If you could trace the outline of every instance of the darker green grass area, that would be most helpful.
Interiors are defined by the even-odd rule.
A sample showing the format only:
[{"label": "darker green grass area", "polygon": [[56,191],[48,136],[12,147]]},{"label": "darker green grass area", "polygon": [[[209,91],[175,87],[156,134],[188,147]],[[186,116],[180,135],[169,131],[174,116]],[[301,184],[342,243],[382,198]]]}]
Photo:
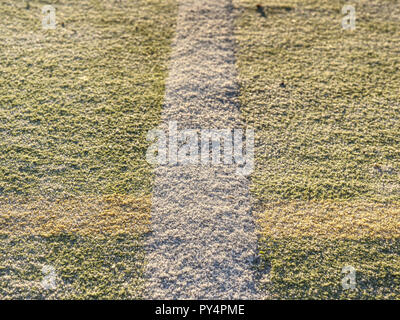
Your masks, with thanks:
[{"label": "darker green grass area", "polygon": [[[275,239],[269,238],[263,240],[260,244],[261,261],[258,267],[261,274],[261,287],[267,298],[278,299],[400,299],[400,240],[383,240],[373,239],[351,240],[333,240],[303,239],[290,238],[286,239]],[[341,271],[346,266],[353,266],[356,271],[356,290],[344,290],[342,286],[342,279],[347,275]]]},{"label": "darker green grass area", "polygon": [[[97,238],[66,235],[46,238],[40,237],[13,237],[2,235],[0,241],[0,299],[138,299],[142,298],[144,285],[143,274],[144,259],[145,255],[143,247],[142,238],[130,236],[110,237],[101,239]],[[46,289],[42,286],[42,282],[49,273],[42,270],[44,266],[53,267],[56,275],[55,289]]]},{"label": "darker green grass area", "polygon": [[152,181],[151,168],[144,158],[147,149],[146,132],[158,125],[164,93],[164,86],[176,11],[175,1],[147,0],[112,2],[100,0],[70,1],[59,0],[52,3],[56,10],[56,30],[42,30],[42,1],[29,1],[29,10],[23,1],[3,1],[0,5],[0,16],[4,23],[0,24],[0,146],[0,195],[39,195],[47,197],[74,196],[82,194],[150,194]]},{"label": "darker green grass area", "polygon": [[[394,1],[358,1],[354,3],[356,10],[356,31],[342,30],[341,22],[344,16],[340,11],[347,2],[324,0],[315,1],[239,0],[234,2],[241,14],[238,20],[236,33],[239,41],[238,66],[240,71],[242,112],[247,125],[254,127],[256,135],[256,169],[253,175],[252,193],[262,201],[289,199],[309,200],[314,199],[367,199],[381,202],[400,200],[400,106],[399,102],[400,82],[400,58],[398,50],[400,43],[400,5]],[[256,9],[257,4],[263,5],[266,14],[264,18]]]}]

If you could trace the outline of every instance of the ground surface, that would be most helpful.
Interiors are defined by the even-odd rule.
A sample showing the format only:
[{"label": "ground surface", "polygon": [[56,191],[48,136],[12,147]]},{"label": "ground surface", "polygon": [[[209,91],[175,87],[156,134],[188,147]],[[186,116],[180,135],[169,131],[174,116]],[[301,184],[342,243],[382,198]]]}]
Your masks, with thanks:
[{"label": "ground surface", "polygon": [[[146,132],[158,124],[159,120],[171,40],[174,29],[175,5],[173,1],[142,1],[116,2],[88,0],[84,1],[55,1],[57,28],[53,30],[42,30],[41,1],[6,1],[1,2],[0,44],[2,49],[0,55],[0,240],[0,298],[138,298],[142,296],[144,255],[142,239],[148,228],[151,199],[151,168],[146,162],[144,155],[148,146]],[[57,276],[57,289],[48,291],[42,289],[42,266],[54,266]]]},{"label": "ground surface", "polygon": [[[261,288],[267,298],[400,298],[399,232],[400,228],[400,179],[400,155],[398,147],[400,140],[400,106],[399,102],[400,76],[400,3],[396,1],[282,1],[244,1],[233,1],[241,17],[237,21],[237,36],[239,43],[238,64],[240,72],[242,113],[247,123],[256,129],[256,170],[252,178],[252,192],[261,228],[260,242],[261,260],[260,268]],[[349,32],[341,29],[341,8],[345,4],[354,4],[356,11],[356,30]],[[344,291],[341,286],[342,268],[351,264],[357,271],[358,291]],[[257,9],[257,4],[262,6],[265,17]]]},{"label": "ground surface", "polygon": [[[121,1],[86,0],[82,1],[56,1],[57,30],[41,30],[41,1],[2,1],[0,5],[0,255],[0,298],[140,298],[144,296],[144,234],[148,234],[152,204],[153,172],[145,159],[147,131],[160,123],[172,39],[176,28],[177,1],[143,0]],[[240,120],[256,130],[256,168],[250,180],[250,200],[259,228],[258,289],[263,298],[359,298],[363,299],[400,298],[400,151],[399,93],[400,89],[400,2],[395,0],[375,1],[355,1],[357,29],[351,32],[341,29],[343,1],[315,0],[233,0],[236,31],[236,65],[240,87]],[[341,269],[349,264],[357,270],[357,291],[343,291]],[[57,276],[57,290],[44,290],[42,266],[54,266]]]}]

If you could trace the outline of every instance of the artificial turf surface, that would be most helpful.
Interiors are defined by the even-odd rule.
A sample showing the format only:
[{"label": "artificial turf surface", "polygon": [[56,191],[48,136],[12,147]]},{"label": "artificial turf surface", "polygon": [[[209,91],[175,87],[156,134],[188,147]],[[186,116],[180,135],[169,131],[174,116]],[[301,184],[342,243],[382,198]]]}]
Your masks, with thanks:
[{"label": "artificial turf surface", "polygon": [[[400,3],[396,1],[331,1],[325,0],[283,1],[235,0],[234,4],[239,16],[237,21],[238,65],[241,84],[241,100],[243,119],[256,131],[256,169],[252,177],[252,191],[260,235],[260,288],[266,298],[385,299],[399,299],[400,266],[399,253],[400,209],[399,205],[400,187],[399,173],[400,113],[399,97],[400,85]],[[342,7],[346,4],[353,4],[356,10],[356,31],[342,30]],[[341,285],[342,270],[347,264],[356,268],[356,290],[344,290]]]},{"label": "artificial turf surface", "polygon": [[[0,272],[0,298],[72,298],[76,299],[141,298],[143,294],[144,236],[149,230],[152,181],[151,167],[145,162],[146,132],[159,123],[171,41],[175,27],[176,1],[54,1],[58,27],[54,30],[41,30],[41,1],[9,1],[1,2],[0,45]],[[260,234],[259,287],[266,298],[400,299],[399,196],[400,124],[399,120],[400,58],[400,3],[396,1],[355,1],[357,29],[345,32],[341,27],[343,1],[313,0],[295,1],[233,0],[236,13],[237,61],[241,86],[241,110],[244,121],[256,131],[256,169],[252,177],[252,193]],[[341,287],[342,267],[353,265],[357,272],[357,290],[345,290]],[[57,274],[57,289],[44,291],[42,267],[53,265]]]},{"label": "artificial turf surface", "polygon": [[[42,30],[42,1],[10,1],[0,4],[0,113],[0,299],[69,298],[80,299],[141,298],[143,294],[143,274],[144,260],[143,237],[148,232],[152,183],[151,167],[145,161],[147,131],[158,125],[164,93],[164,80],[166,76],[171,42],[175,28],[176,2],[168,0],[145,0],[119,1],[91,0],[51,1],[56,10],[56,30]],[[56,289],[43,289],[41,282],[46,275],[41,272],[44,266],[54,267],[56,275]]]}]

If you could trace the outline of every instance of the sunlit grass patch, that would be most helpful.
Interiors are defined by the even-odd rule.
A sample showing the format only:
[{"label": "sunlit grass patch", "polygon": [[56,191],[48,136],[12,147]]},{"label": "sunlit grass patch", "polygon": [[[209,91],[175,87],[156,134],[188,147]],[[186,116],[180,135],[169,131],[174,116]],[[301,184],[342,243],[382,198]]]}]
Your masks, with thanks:
[{"label": "sunlit grass patch", "polygon": [[351,239],[356,240],[366,238],[375,239],[400,239],[400,205],[387,205],[372,203],[355,202],[319,201],[310,202],[292,201],[266,204],[258,218],[262,237],[284,238],[318,238],[331,240],[338,239]]},{"label": "sunlit grass patch", "polygon": [[100,199],[86,197],[78,199],[76,198],[51,201],[32,199],[28,200],[24,198],[17,200],[0,200],[0,225],[2,226],[0,234],[10,234],[16,236],[29,236],[31,235],[48,237],[66,233],[84,236],[101,237],[113,236],[121,234],[140,235],[147,233],[150,220],[150,213],[151,201],[148,196],[137,198],[126,196],[106,196]]}]

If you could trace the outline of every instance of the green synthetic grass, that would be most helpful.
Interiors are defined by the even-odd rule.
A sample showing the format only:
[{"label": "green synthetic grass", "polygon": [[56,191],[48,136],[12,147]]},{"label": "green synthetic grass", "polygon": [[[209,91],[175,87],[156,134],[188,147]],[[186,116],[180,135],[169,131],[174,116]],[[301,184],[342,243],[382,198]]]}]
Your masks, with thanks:
[{"label": "green synthetic grass", "polygon": [[[157,126],[159,122],[171,41],[175,27],[176,3],[171,0],[143,0],[121,1],[91,0],[59,0],[51,3],[56,9],[56,30],[43,30],[41,9],[46,3],[39,1],[1,1],[0,8],[0,115],[0,247],[0,298],[97,298],[141,298],[143,289],[142,273],[144,260],[143,236],[148,230],[152,177],[151,167],[145,161],[147,131]],[[44,265],[53,265],[58,276],[57,290],[44,290],[40,282],[43,277],[41,270]]]},{"label": "green synthetic grass", "polygon": [[[273,299],[399,299],[400,295],[400,240],[365,239],[359,240],[337,239],[293,238],[268,238],[262,239],[260,250],[261,262],[259,267],[260,275],[260,286],[266,298]],[[341,271],[346,266],[351,266],[355,268],[356,290],[343,290],[342,285],[342,279],[347,275]]]},{"label": "green synthetic grass", "polygon": [[88,0],[84,1],[55,1],[57,28],[53,30],[41,30],[41,10],[43,3],[39,1],[30,1],[30,9],[26,9],[23,1],[5,1],[0,7],[4,22],[0,26],[1,63],[0,78],[0,192],[4,195],[20,194],[53,197],[81,194],[140,193],[150,194],[151,190],[151,170],[145,159],[147,147],[146,132],[158,124],[164,93],[164,82],[171,39],[174,29],[175,6],[173,1],[132,1],[116,2]]},{"label": "green synthetic grass", "polygon": [[[252,192],[260,225],[260,267],[262,280],[260,285],[266,297],[279,298],[355,298],[364,299],[393,298],[400,299],[398,259],[399,254],[398,233],[392,230],[400,230],[399,208],[400,184],[400,129],[398,96],[400,91],[400,3],[396,1],[367,1],[287,0],[283,1],[263,0],[235,0],[234,5],[238,13],[236,33],[238,42],[238,64],[241,86],[241,110],[247,125],[254,127],[256,135],[256,168],[252,176]],[[357,292],[345,292],[341,290],[340,273],[345,264],[353,265],[361,274]],[[356,31],[342,30],[342,8],[346,3],[356,7]],[[326,203],[336,203],[337,207],[324,218]],[[297,208],[288,211],[281,207],[290,206],[297,202]],[[355,202],[360,209],[347,211],[341,207],[355,208]],[[265,16],[256,8],[261,4]]]},{"label": "green synthetic grass", "polygon": [[[94,1],[56,1],[57,30],[41,30],[41,1],[9,1],[0,3],[0,46],[0,267],[0,298],[72,298],[76,299],[141,298],[144,285],[142,278],[144,258],[142,238],[147,229],[152,180],[151,169],[144,157],[147,148],[146,133],[159,122],[170,43],[173,34],[176,5],[173,0]],[[259,286],[267,298],[399,299],[400,271],[398,229],[400,131],[398,94],[400,87],[400,5],[398,1],[355,1],[358,28],[353,32],[341,30],[341,9],[345,1],[311,0],[299,1],[233,0],[237,12],[238,66],[241,84],[241,109],[244,120],[256,130],[256,169],[252,177],[252,190],[261,226],[260,243]],[[357,269],[357,291],[345,291],[341,289],[342,267],[352,265]],[[57,290],[44,290],[41,285],[43,265],[54,266],[57,276]],[[354,236],[351,224],[353,214],[361,230],[371,233],[369,237]],[[326,219],[325,202],[334,203]],[[264,6],[265,18],[257,11],[256,4]],[[337,217],[336,229],[327,227]],[[280,220],[282,211],[287,214],[287,219]],[[394,217],[389,223],[385,223],[388,216]],[[343,207],[356,208],[348,212]]]},{"label": "green synthetic grass", "polygon": [[[69,199],[39,203],[27,200],[14,203],[1,202],[0,225],[0,297],[6,299],[141,299],[144,288],[143,274],[145,259],[145,254],[143,246],[144,236],[148,231],[150,214],[150,201],[122,196],[108,196],[100,200],[91,198]],[[56,275],[56,288],[49,290],[43,290],[42,281],[46,275],[41,272],[45,265],[54,268]]]},{"label": "green synthetic grass", "polygon": [[[50,237],[24,236],[0,236],[0,252],[2,259],[0,266],[0,298],[5,299],[141,299],[144,287],[143,270],[145,258],[141,238],[129,235],[113,236],[102,238],[90,236],[84,237],[64,234]],[[55,270],[55,288],[46,290],[42,287],[42,282],[47,274],[42,272],[43,266],[52,266]]]},{"label": "green synthetic grass", "polygon": [[[253,179],[254,183],[253,191],[261,200],[294,199],[344,199],[365,198],[380,201],[398,200],[400,193],[400,152],[398,146],[400,139],[400,105],[398,99],[400,84],[400,57],[398,53],[400,42],[400,4],[394,1],[356,1],[357,27],[355,31],[344,31],[341,26],[341,9],[345,1],[235,1],[236,5],[243,11],[238,22],[239,55],[238,64],[240,72],[242,91],[241,99],[243,114],[248,124],[253,126],[258,133],[257,166]],[[258,2],[266,7],[266,18],[262,17],[255,9]]]},{"label": "green synthetic grass", "polygon": [[[261,231],[259,244],[260,260],[258,267],[261,290],[267,298],[306,299],[400,299],[400,207],[393,205],[359,202],[340,202],[331,200],[310,202],[298,201],[267,204],[264,210],[259,210],[260,216],[259,222]],[[344,266],[352,266],[356,271],[356,290],[343,290],[341,281],[346,275],[341,273]]]}]

